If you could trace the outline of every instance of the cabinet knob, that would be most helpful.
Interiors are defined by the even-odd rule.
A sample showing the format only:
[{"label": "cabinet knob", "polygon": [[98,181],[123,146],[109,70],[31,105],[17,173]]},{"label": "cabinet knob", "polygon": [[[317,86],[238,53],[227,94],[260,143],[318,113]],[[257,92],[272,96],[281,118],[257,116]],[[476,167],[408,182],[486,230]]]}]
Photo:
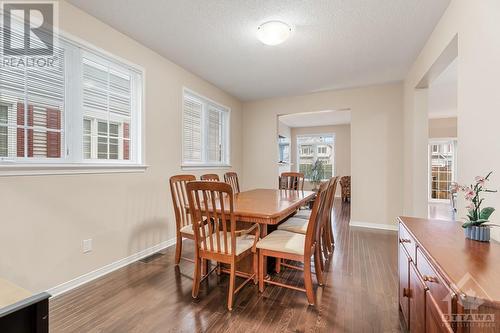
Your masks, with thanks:
[{"label": "cabinet knob", "polygon": [[409,239],[402,239],[404,238],[400,239],[400,242],[403,243],[411,243],[411,240]]},{"label": "cabinet knob", "polygon": [[438,283],[438,281],[437,277],[430,276],[426,275],[423,275],[423,280],[429,282],[434,283]]}]

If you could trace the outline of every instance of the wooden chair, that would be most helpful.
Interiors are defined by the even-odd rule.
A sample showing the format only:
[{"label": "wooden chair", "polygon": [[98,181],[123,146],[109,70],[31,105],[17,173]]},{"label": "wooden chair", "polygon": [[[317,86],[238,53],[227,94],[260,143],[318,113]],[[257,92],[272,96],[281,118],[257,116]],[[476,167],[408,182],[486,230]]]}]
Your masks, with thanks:
[{"label": "wooden chair", "polygon": [[170,178],[170,186],[176,222],[176,241],[175,264],[179,265],[181,258],[191,262],[195,262],[192,259],[181,257],[182,249],[182,242],[183,238],[194,240],[194,233],[190,216],[186,211],[186,207],[188,203],[188,199],[186,189],[187,182],[195,181],[196,177],[193,175],[177,175]]},{"label": "wooden chair", "polygon": [[[321,217],[325,203],[328,187],[328,181],[320,186],[317,197],[314,203],[311,215],[305,235],[282,230],[277,230],[260,240],[257,244],[259,251],[259,291],[263,292],[265,283],[271,284],[291,289],[305,292],[310,305],[315,305],[315,296],[312,281],[311,258],[314,257],[316,275],[319,285],[323,285],[323,278],[320,266],[320,259],[316,250]],[[301,288],[274,281],[270,279],[264,280],[264,259],[269,256],[282,260],[290,260],[302,262],[304,266],[303,268],[286,264],[281,264],[287,267],[304,271],[304,282],[305,288]]]},{"label": "wooden chair", "polygon": [[219,176],[216,174],[205,174],[201,176],[200,179],[204,181],[220,181]]},{"label": "wooden chair", "polygon": [[[333,177],[327,182],[327,193],[321,219],[319,238],[317,240],[318,244],[317,249],[317,254],[321,260],[320,263],[320,268],[324,270],[324,265],[322,257],[328,258],[333,253],[332,248],[332,240],[333,238],[331,226],[331,216],[333,207],[333,203],[338,177]],[[282,230],[306,235],[309,221],[300,216],[300,217],[293,216],[278,226],[278,230]],[[276,261],[276,271],[280,273],[280,267],[282,264],[278,258]],[[318,251],[322,250],[323,255]]]},{"label": "wooden chair", "polygon": [[279,189],[290,190],[303,190],[304,180],[304,175],[303,173],[295,172],[283,172],[279,178]]},{"label": "wooden chair", "polygon": [[[245,285],[252,280],[257,284],[258,259],[256,249],[256,244],[259,238],[260,230],[259,225],[255,224],[249,229],[237,231],[235,216],[233,210],[233,193],[231,185],[222,182],[204,181],[195,181],[187,184],[187,188],[190,214],[193,222],[196,254],[194,277],[192,293],[193,298],[197,298],[201,279],[201,270],[202,260],[211,260],[230,265],[229,274],[230,272],[227,308],[232,311],[233,303],[233,296]],[[235,288],[236,268],[237,263],[248,255],[252,255],[253,251],[253,274],[245,275],[246,279],[241,285]]]},{"label": "wooden chair", "polygon": [[224,181],[232,186],[233,193],[240,193],[240,188],[239,183],[238,176],[236,172],[228,172],[224,174]]}]

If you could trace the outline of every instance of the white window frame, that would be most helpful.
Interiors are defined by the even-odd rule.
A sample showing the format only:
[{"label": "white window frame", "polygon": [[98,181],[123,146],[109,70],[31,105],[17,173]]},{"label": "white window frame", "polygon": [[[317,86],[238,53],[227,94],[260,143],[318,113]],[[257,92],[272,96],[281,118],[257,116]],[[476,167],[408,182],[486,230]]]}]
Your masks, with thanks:
[{"label": "white window frame", "polygon": [[[64,72],[67,77],[81,77],[80,83],[75,84],[75,80],[66,80],[65,85],[63,136],[61,151],[63,157],[42,159],[24,158],[9,159],[0,157],[0,176],[71,174],[118,173],[141,172],[146,170],[144,145],[145,129],[144,123],[145,115],[145,91],[146,73],[145,68],[113,54],[80,38],[59,30],[57,38],[64,43],[70,44],[80,49],[78,53],[73,49],[65,50],[65,62],[83,60],[83,55],[88,56],[93,55],[101,61],[104,59],[111,64],[119,63],[120,68],[124,67],[137,73],[138,79],[131,81],[141,87],[132,86],[131,91],[136,93],[131,110],[130,133],[130,148],[129,152],[130,160],[100,160],[96,159],[88,160],[83,157],[83,121],[84,117],[82,93],[80,89],[82,87],[83,75],[81,66],[64,66],[68,69]],[[76,98],[69,99],[67,93],[70,89],[78,91]],[[69,140],[69,131],[73,138],[80,138],[77,140]]]},{"label": "white window frame", "polygon": [[[213,100],[188,88],[184,87],[182,89],[182,102],[181,111],[182,115],[181,120],[181,136],[182,140],[181,159],[181,169],[187,169],[210,168],[214,169],[221,168],[230,168],[231,166],[230,151],[231,153],[230,138],[231,108]],[[185,141],[184,134],[184,107],[185,101],[188,96],[193,99],[200,101],[202,105],[202,161],[200,162],[185,161],[184,158]],[[219,163],[210,162],[207,158],[208,150],[207,144],[208,140],[207,121],[208,103],[226,113],[223,119],[223,126],[222,136],[223,148],[222,153],[223,157],[223,161]]]}]

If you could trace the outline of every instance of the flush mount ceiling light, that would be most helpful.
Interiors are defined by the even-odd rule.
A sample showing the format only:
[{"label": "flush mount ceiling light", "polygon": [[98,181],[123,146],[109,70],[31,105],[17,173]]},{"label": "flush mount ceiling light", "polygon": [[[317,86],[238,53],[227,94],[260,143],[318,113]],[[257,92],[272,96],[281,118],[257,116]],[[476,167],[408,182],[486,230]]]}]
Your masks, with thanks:
[{"label": "flush mount ceiling light", "polygon": [[285,23],[280,21],[268,21],[259,26],[257,32],[257,36],[259,40],[263,43],[267,45],[277,45],[283,43],[290,36],[291,32],[291,27]]}]

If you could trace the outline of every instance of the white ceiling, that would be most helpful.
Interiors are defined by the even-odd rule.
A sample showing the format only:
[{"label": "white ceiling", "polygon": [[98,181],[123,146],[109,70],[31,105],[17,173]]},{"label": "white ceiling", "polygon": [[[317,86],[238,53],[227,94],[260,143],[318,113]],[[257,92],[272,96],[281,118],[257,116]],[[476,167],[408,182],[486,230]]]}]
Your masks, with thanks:
[{"label": "white ceiling", "polygon": [[430,83],[428,93],[428,100],[429,118],[448,118],[457,116],[457,98],[458,66],[456,58],[434,81]]},{"label": "white ceiling", "polygon": [[302,127],[309,127],[324,126],[333,125],[350,124],[351,120],[351,111],[347,110],[334,111],[330,110],[322,111],[301,113],[288,115],[284,115],[279,117],[279,121],[291,128]]},{"label": "white ceiling", "polygon": [[[149,0],[70,0],[68,1],[180,65],[244,101],[325,90],[351,87],[402,80],[451,0],[286,0]],[[257,26],[268,20],[281,20],[293,26],[293,32],[289,40],[279,46],[265,46],[256,39]]]}]

